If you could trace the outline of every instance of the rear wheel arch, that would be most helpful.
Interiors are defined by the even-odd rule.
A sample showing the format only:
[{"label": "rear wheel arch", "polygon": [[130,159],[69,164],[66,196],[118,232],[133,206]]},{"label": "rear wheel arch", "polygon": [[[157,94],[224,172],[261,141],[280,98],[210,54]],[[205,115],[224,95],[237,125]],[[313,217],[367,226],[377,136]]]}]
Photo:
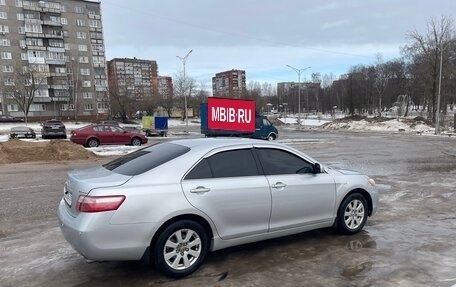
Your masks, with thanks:
[{"label": "rear wheel arch", "polygon": [[[96,147],[100,145],[100,143],[99,139],[98,139],[94,137],[89,137],[91,138],[88,138],[86,142],[86,146],[91,147]],[[92,146],[90,145],[91,141],[96,141],[97,144],[94,146]]]},{"label": "rear wheel arch", "polygon": [[212,246],[213,231],[210,225],[206,219],[198,215],[192,214],[183,214],[185,215],[180,215],[172,218],[163,223],[160,227],[155,233],[151,241],[150,247],[154,247],[157,241],[159,236],[163,231],[166,228],[172,224],[178,221],[187,220],[194,221],[202,225],[207,235],[209,242],[208,250],[210,250]]}]

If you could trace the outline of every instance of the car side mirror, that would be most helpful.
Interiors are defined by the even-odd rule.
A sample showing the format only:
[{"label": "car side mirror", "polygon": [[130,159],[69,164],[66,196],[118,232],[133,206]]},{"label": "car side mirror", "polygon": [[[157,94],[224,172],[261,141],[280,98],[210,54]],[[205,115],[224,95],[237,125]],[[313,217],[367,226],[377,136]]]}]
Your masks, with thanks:
[{"label": "car side mirror", "polygon": [[314,174],[318,174],[321,173],[321,165],[319,163],[315,163],[313,166],[313,172]]}]

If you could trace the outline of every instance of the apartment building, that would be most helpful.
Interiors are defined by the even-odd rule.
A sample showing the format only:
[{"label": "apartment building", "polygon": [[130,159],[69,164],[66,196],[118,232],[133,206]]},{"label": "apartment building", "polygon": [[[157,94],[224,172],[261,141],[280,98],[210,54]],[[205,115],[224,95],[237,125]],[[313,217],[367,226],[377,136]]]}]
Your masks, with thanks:
[{"label": "apartment building", "polygon": [[130,99],[141,100],[149,98],[158,93],[157,88],[157,76],[158,78],[157,69],[157,62],[152,60],[146,60],[134,58],[115,58],[108,62],[108,66],[109,88],[111,92],[123,97],[127,97]]},{"label": "apartment building", "polygon": [[227,71],[218,73],[212,78],[213,96],[220,97],[237,98],[241,98],[245,97],[246,87],[246,75],[244,70],[235,70],[234,69]]},{"label": "apartment building", "polygon": [[23,116],[23,111],[15,99],[33,96],[33,100],[28,116],[34,118],[91,119],[106,118],[109,113],[109,99],[107,87],[107,78],[100,1],[74,0],[0,0],[0,44],[1,48],[0,57],[0,87],[1,113],[16,116]]},{"label": "apartment building", "polygon": [[158,87],[159,95],[163,98],[171,98],[173,95],[173,86],[172,77],[166,76],[158,76]]}]

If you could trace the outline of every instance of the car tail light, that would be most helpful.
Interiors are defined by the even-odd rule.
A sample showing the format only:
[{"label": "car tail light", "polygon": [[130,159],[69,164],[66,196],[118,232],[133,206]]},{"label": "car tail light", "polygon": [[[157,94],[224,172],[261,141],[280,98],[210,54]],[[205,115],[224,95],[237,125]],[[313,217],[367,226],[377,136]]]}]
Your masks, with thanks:
[{"label": "car tail light", "polygon": [[77,203],[76,208],[77,211],[91,213],[96,212],[100,212],[116,210],[119,208],[124,201],[126,197],[123,195],[116,195],[114,196],[80,196]]}]

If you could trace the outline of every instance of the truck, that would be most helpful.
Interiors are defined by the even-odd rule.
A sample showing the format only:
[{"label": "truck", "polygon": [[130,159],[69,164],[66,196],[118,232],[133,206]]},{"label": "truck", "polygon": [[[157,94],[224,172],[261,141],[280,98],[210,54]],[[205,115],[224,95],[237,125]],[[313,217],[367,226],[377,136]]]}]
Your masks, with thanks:
[{"label": "truck", "polygon": [[[202,103],[200,111],[201,121],[201,133],[208,137],[215,137],[219,136],[230,137],[245,137],[252,138],[269,140],[269,141],[278,139],[279,134],[277,128],[270,122],[266,116],[259,114],[255,112],[255,125],[254,130],[252,130],[219,129],[209,128],[209,120],[208,103]],[[238,100],[224,99],[230,101],[240,101]]]},{"label": "truck", "polygon": [[151,136],[158,135],[162,137],[167,136],[168,128],[168,118],[163,116],[154,116],[156,117],[148,116],[143,116],[142,119],[142,129],[144,133],[145,131],[146,136]]}]

